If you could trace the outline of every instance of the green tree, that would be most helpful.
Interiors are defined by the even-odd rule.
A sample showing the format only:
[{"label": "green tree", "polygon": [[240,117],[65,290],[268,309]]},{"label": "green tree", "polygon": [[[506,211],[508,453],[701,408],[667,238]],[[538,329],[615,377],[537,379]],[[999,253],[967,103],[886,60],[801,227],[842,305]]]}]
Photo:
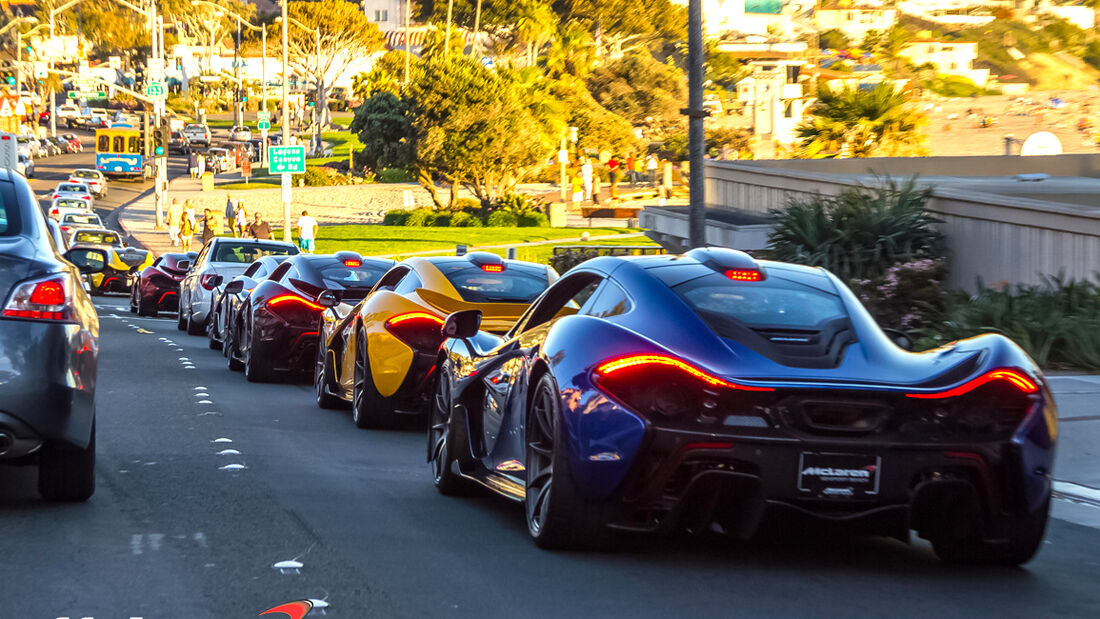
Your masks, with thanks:
[{"label": "green tree", "polygon": [[705,78],[719,88],[733,89],[738,81],[749,74],[744,64],[732,53],[719,50],[717,44],[712,40],[707,42],[706,52],[707,56]]},{"label": "green tree", "polygon": [[[352,77],[352,91],[353,97],[362,100],[368,99],[378,92],[388,92],[399,95],[404,76],[405,64],[405,52],[401,50],[394,50],[386,53],[374,62],[369,72],[362,72]],[[420,59],[414,55],[410,55],[410,72],[414,71]]]},{"label": "green tree", "polygon": [[354,118],[349,127],[351,132],[357,134],[364,147],[359,154],[359,163],[376,172],[384,168],[408,168],[414,165],[413,150],[415,137],[413,133],[409,115],[408,105],[399,96],[387,91],[381,91],[374,94],[356,109]]},{"label": "green tree", "polygon": [[635,126],[644,123],[650,118],[664,124],[676,124],[680,122],[679,112],[686,100],[686,78],[677,67],[656,61],[647,50],[636,50],[618,59],[598,67],[587,80],[588,87],[596,101],[605,108],[620,115]]},{"label": "green tree", "polygon": [[549,76],[556,79],[575,78],[583,80],[587,77],[596,61],[596,48],[593,38],[586,28],[579,24],[573,23],[560,24],[557,34],[543,58],[543,65],[546,69]]},{"label": "green tree", "polygon": [[603,45],[612,58],[616,58],[632,50],[660,40],[675,42],[686,39],[686,7],[672,3],[668,0],[650,0],[643,2],[632,0],[553,0],[553,8],[564,21],[581,23],[593,32],[600,31]]},{"label": "green tree", "polygon": [[927,117],[909,104],[907,95],[887,83],[869,91],[856,88],[842,87],[834,90],[823,84],[818,89],[816,102],[808,109],[808,118],[796,128],[800,143],[800,156],[809,158],[895,156],[915,156],[925,154],[923,126],[927,123]]},{"label": "green tree", "polygon": [[[219,0],[215,2],[222,10],[207,4],[192,5],[190,0],[160,0],[158,7],[164,17],[166,24],[172,24],[176,32],[191,39],[204,53],[231,33],[236,34],[237,22],[229,13],[235,13],[250,21],[255,18],[255,5],[239,0]],[[136,23],[144,27],[144,22],[135,14],[130,16]],[[108,2],[115,12],[122,11],[116,3]]]},{"label": "green tree", "polygon": [[[309,76],[319,87],[321,94],[321,124],[329,125],[330,117],[327,102],[328,84],[339,80],[354,58],[380,51],[384,46],[384,37],[376,25],[369,21],[357,4],[347,2],[343,0],[321,0],[316,2],[299,1],[287,3],[288,16],[312,29],[320,31],[320,51],[318,55],[314,32],[305,30],[291,24],[288,30],[288,53],[291,65],[297,70]],[[269,33],[269,43],[273,40]]]},{"label": "green tree", "polygon": [[819,48],[824,49],[846,49],[851,47],[851,42],[848,37],[836,29],[831,29],[824,32],[820,33],[818,43]]}]

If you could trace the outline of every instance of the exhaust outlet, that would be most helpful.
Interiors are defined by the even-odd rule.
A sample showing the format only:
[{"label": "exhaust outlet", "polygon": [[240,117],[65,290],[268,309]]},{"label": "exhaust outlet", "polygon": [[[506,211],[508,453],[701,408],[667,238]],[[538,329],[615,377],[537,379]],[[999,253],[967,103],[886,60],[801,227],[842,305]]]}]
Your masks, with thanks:
[{"label": "exhaust outlet", "polygon": [[9,434],[5,432],[0,432],[0,456],[6,455],[11,448],[14,443],[13,437]]}]

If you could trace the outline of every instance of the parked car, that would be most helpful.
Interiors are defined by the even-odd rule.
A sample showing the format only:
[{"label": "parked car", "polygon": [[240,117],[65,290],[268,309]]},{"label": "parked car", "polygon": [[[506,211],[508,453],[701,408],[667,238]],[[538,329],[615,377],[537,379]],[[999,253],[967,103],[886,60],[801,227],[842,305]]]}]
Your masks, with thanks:
[{"label": "parked car", "polygon": [[[228,326],[230,368],[240,367],[249,382],[267,382],[281,375],[295,376],[304,373],[313,373],[318,355],[318,321],[323,307],[316,302],[321,293],[353,303],[364,298],[384,274],[396,263],[392,260],[381,258],[364,258],[354,252],[342,251],[331,255],[299,254],[288,259],[267,278],[257,283]],[[230,294],[243,286],[245,282],[235,281],[226,286],[225,293]]]},{"label": "parked car", "polygon": [[213,302],[220,295],[226,279],[235,277],[247,269],[249,265],[261,257],[268,255],[294,255],[300,252],[294,244],[278,241],[222,237],[216,237],[203,247],[181,284],[178,330],[185,330],[190,335],[200,335],[205,333],[206,325]]},{"label": "parked car", "polygon": [[68,180],[72,183],[82,183],[88,186],[95,197],[100,198],[105,198],[108,194],[108,184],[105,175],[97,169],[82,168],[78,168],[71,173]]},{"label": "parked car", "polygon": [[228,150],[224,148],[210,148],[206,154],[205,159],[207,170],[216,173],[229,171],[232,167],[232,161]]},{"label": "parked car", "polygon": [[21,152],[17,156],[16,171],[27,178],[33,178],[35,173],[35,167],[33,159]]},{"label": "parked car", "polygon": [[57,117],[59,121],[76,117],[80,115],[80,107],[74,103],[67,102],[57,106]]},{"label": "parked car", "polygon": [[197,123],[191,123],[184,126],[183,133],[192,146],[198,146],[209,147],[211,140],[211,134],[208,128],[205,124]]},{"label": "parked car", "polygon": [[[222,292],[214,300],[207,323],[207,334],[210,348],[215,350],[223,348],[228,332],[227,325],[235,322],[237,312],[243,300],[259,282],[271,275],[279,265],[287,259],[290,255],[274,255],[272,256],[262,256],[246,268],[244,272],[226,282],[220,282]],[[237,281],[243,282],[240,290],[233,293],[226,292],[226,288]],[[231,369],[234,364],[230,361]]]},{"label": "parked car", "polygon": [[559,277],[555,271],[546,265],[504,259],[488,252],[474,252],[461,256],[408,258],[385,274],[365,301],[353,307],[321,298],[317,303],[330,307],[321,315],[320,340],[323,350],[316,359],[322,364],[315,375],[319,406],[330,407],[342,401],[352,405],[352,419],[359,428],[387,427],[408,414],[418,415],[426,410],[428,380],[432,379],[441,339],[440,328],[448,314],[461,310],[478,308],[486,312],[485,328],[502,334],[526,311],[530,303]]},{"label": "parked car", "polygon": [[57,146],[61,154],[69,154],[77,152],[76,148],[71,141],[61,136],[51,138],[47,138]]},{"label": "parked car", "polygon": [[190,142],[186,136],[182,131],[173,131],[171,134],[170,141],[168,147],[169,152],[175,152],[183,154],[189,154],[191,149]]},{"label": "parked car", "polygon": [[64,215],[71,213],[89,214],[93,213],[92,208],[91,201],[83,198],[75,197],[60,197],[52,199],[50,208],[47,213],[49,218],[59,222]]},{"label": "parked car", "polygon": [[71,133],[61,134],[61,138],[68,140],[72,147],[72,152],[77,153],[83,152],[83,146],[78,136]]},{"label": "parked car", "polygon": [[47,157],[53,156],[61,153],[60,149],[56,143],[47,138],[38,138],[38,142],[40,146],[40,152]]},{"label": "parked car", "polygon": [[235,141],[241,141],[246,142],[252,139],[252,132],[247,126],[233,126],[230,130],[230,135],[229,139]]},{"label": "parked car", "polygon": [[51,198],[55,200],[59,198],[79,198],[88,201],[90,207],[94,206],[94,201],[92,192],[87,184],[71,182],[66,181],[59,183],[52,194]]},{"label": "parked car", "polygon": [[26,149],[25,154],[29,157],[35,159],[43,156],[42,147],[38,140],[30,136],[17,136],[18,147]]},{"label": "parked car", "polygon": [[157,317],[159,311],[178,312],[180,283],[193,262],[197,257],[197,251],[187,253],[167,253],[160,256],[150,265],[139,271],[132,279],[131,284],[130,311],[141,316]]},{"label": "parked car", "polygon": [[911,529],[928,540],[942,561],[1018,564],[1029,560],[1041,546],[1050,503],[1057,422],[1053,399],[1041,371],[1022,349],[1002,335],[982,335],[919,355],[900,348],[838,278],[818,267],[757,260],[741,251],[702,247],[679,256],[601,257],[573,268],[540,297],[517,323],[500,336],[480,329],[478,311],[454,313],[446,319],[428,436],[432,475],[440,493],[454,492],[470,479],[523,504],[530,537],[542,548],[578,548],[606,545],[618,528],[639,532],[691,528],[751,535],[763,521],[790,514],[908,541]]},{"label": "parked car", "polygon": [[38,492],[49,501],[85,501],[95,491],[95,404],[99,326],[97,313],[82,285],[82,273],[98,272],[106,263],[105,251],[89,248],[60,253],[42,216],[37,201],[25,177],[0,170],[0,190],[6,198],[0,202],[0,257],[6,265],[0,272],[0,290],[5,301],[0,318],[0,352],[5,359],[19,360],[7,367],[0,385],[0,401],[4,402],[0,418],[0,462],[14,464],[38,464]]}]

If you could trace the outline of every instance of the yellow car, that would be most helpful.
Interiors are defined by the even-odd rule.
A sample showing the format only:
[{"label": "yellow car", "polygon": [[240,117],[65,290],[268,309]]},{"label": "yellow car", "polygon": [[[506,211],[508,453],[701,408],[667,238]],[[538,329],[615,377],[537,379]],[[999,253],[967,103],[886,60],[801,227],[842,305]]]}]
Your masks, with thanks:
[{"label": "yellow car", "polygon": [[106,250],[109,259],[102,272],[90,274],[87,279],[92,294],[101,294],[107,292],[129,293],[138,273],[146,267],[152,265],[154,258],[153,254],[149,251],[126,246],[119,233],[111,230],[95,228],[79,228],[72,231],[69,243],[69,248],[93,248]]},{"label": "yellow car", "polygon": [[326,307],[320,319],[318,352],[314,380],[319,407],[330,409],[350,402],[354,423],[361,428],[387,427],[402,417],[424,412],[443,337],[439,331],[448,313],[477,308],[483,314],[482,331],[505,333],[527,308],[559,275],[547,265],[504,259],[491,253],[475,252],[461,256],[410,258],[390,269],[363,300],[352,306],[333,292],[323,292],[317,302]]}]

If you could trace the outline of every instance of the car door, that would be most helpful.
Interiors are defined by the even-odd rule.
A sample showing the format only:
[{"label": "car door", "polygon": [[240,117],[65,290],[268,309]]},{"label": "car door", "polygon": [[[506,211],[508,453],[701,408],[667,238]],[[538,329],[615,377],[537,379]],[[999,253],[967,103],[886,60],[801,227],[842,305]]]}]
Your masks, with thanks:
[{"label": "car door", "polygon": [[367,296],[357,307],[356,311],[351,312],[337,327],[339,340],[329,347],[337,354],[335,365],[338,369],[338,381],[340,388],[351,394],[354,378],[354,361],[357,353],[355,335],[356,318],[368,305],[374,295],[381,291],[393,292],[400,286],[416,276],[413,270],[407,265],[399,264],[390,269],[378,282]]},{"label": "car door", "polygon": [[207,263],[211,248],[215,243],[211,243],[204,246],[185,276],[180,289],[185,292],[187,297],[186,301],[181,301],[181,312],[185,302],[189,307],[192,302],[194,288],[197,286],[199,275],[203,270]]},{"label": "car door", "polygon": [[471,431],[480,437],[479,451],[484,455],[484,466],[503,472],[516,469],[516,465],[522,463],[524,455],[522,429],[526,414],[527,396],[531,373],[547,334],[557,320],[583,309],[606,276],[598,271],[582,271],[569,275],[553,285],[517,323],[505,340],[486,360],[479,368],[483,390],[483,397],[477,418],[470,421],[479,428]]}]

